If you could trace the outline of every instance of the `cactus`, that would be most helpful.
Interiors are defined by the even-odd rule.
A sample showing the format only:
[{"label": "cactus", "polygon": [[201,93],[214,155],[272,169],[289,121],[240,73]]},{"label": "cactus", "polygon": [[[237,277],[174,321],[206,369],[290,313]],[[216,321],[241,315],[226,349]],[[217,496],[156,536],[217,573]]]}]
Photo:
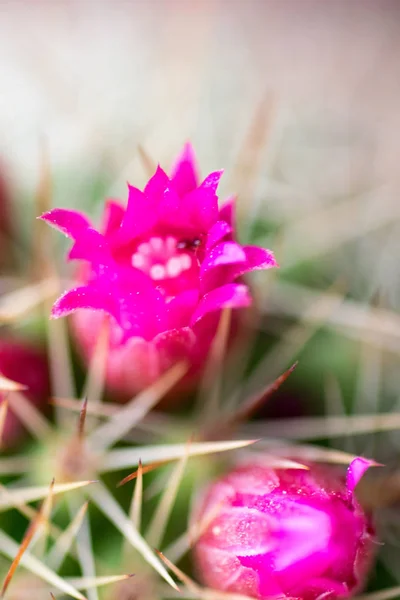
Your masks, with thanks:
[{"label": "cactus", "polygon": [[[47,320],[61,284],[55,270],[48,238],[44,249],[39,243],[33,256],[44,278],[3,295],[0,305],[0,318],[10,326],[44,307],[51,383],[48,399],[54,410],[50,419],[32,400],[33,386],[15,371],[0,373],[0,434],[7,444],[7,411],[21,419],[34,440],[0,456],[0,471],[6,478],[1,488],[0,552],[4,557],[2,593],[5,598],[68,597],[91,600],[184,598],[217,599],[292,597],[308,600],[351,596],[359,592],[368,579],[379,531],[374,534],[375,506],[370,493],[361,492],[370,471],[382,471],[378,464],[346,452],[298,442],[333,437],[350,427],[357,433],[398,428],[398,414],[328,418],[288,417],[281,421],[253,420],[296,369],[295,357],[303,342],[307,314],[247,373],[246,364],[252,363],[253,333],[259,326],[254,313],[238,318],[257,291],[257,284],[247,285],[246,271],[277,266],[272,253],[256,246],[241,246],[233,237],[232,205],[216,208],[216,186],[220,174],[212,174],[199,187],[191,147],[186,146],[169,178],[159,167],[144,194],[130,187],[128,208],[109,203],[105,234],[99,234],[82,214],[59,209],[47,210],[43,218],[75,239],[69,257],[87,260],[90,264],[74,273],[81,285],[63,294],[52,309],[55,317],[74,311],[72,343],[84,356],[87,375],[78,398],[65,320]],[[179,234],[163,267],[180,254],[180,272],[170,282],[149,264],[146,243],[165,253],[174,226]],[[322,321],[341,297],[335,289],[328,298],[318,298],[308,310]],[[155,410],[178,394],[186,396],[180,413]],[[177,298],[173,322],[161,318],[169,304]],[[121,349],[140,336],[140,354]],[[154,340],[162,335],[166,344],[154,353]],[[197,384],[196,395],[188,395],[188,383]],[[122,370],[135,375],[119,382]],[[396,589],[385,591],[387,598],[396,597]],[[128,247],[130,264],[122,263]],[[394,497],[387,493],[384,498],[391,506]],[[183,268],[187,260],[190,253],[191,268]],[[100,313],[87,313],[88,308],[100,309]],[[21,371],[25,371],[23,360],[17,360]],[[140,298],[131,300],[135,290]]]}]

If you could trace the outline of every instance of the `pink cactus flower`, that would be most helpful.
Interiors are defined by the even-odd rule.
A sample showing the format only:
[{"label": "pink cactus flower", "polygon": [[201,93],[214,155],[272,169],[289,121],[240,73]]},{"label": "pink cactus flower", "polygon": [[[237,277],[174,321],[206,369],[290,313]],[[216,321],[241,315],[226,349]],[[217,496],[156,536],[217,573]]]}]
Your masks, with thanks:
[{"label": "pink cactus flower", "polygon": [[[27,399],[33,404],[38,407],[44,407],[47,403],[50,392],[49,374],[47,360],[45,354],[37,348],[26,342],[7,339],[0,339],[0,373],[7,378],[26,386],[26,390],[23,392]],[[2,441],[5,447],[15,446],[20,441],[24,434],[24,430],[23,426],[15,414],[9,409],[7,413],[3,434]],[[2,395],[0,391],[0,399]]]},{"label": "pink cactus flower", "polygon": [[235,239],[234,202],[230,201],[218,208],[217,188],[222,172],[211,173],[199,184],[193,149],[186,144],[169,177],[159,166],[143,191],[128,185],[128,202],[126,207],[112,200],[107,201],[101,233],[95,229],[85,215],[77,211],[55,209],[40,217],[72,239],[74,243],[68,258],[87,262],[87,266],[79,272],[80,285],[61,296],[53,307],[52,317],[61,317],[75,312],[73,323],[80,346],[87,359],[92,355],[104,316],[108,315],[110,326],[110,348],[108,353],[106,378],[109,389],[118,395],[129,397],[159,377],[161,373],[183,358],[189,359],[193,372],[200,369],[215,334],[221,310],[225,308],[243,308],[251,305],[251,295],[248,287],[240,279],[243,274],[254,269],[266,269],[277,266],[272,252],[255,246],[242,246]]},{"label": "pink cactus flower", "polygon": [[263,599],[274,597],[313,600],[317,598],[346,598],[358,592],[364,583],[373,559],[374,535],[371,519],[363,512],[354,495],[355,486],[371,462],[358,457],[351,463],[345,479],[335,466],[308,465],[310,470],[292,469],[272,469],[263,465],[262,460],[242,465],[211,485],[194,511],[192,522],[201,528],[203,523],[203,532],[194,549],[194,561],[202,581],[211,588]]}]

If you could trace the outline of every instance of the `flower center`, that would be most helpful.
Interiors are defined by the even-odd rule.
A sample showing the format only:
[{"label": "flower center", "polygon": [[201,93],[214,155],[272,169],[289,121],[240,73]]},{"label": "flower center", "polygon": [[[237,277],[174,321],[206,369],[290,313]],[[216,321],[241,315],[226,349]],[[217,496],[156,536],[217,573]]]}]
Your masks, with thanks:
[{"label": "flower center", "polygon": [[172,236],[161,237],[159,236],[154,236],[140,243],[137,247],[131,258],[131,262],[132,266],[146,273],[152,278],[156,285],[161,287],[168,293],[172,292],[171,287],[176,288],[176,279],[183,279],[186,283],[198,274],[198,260],[196,256],[196,251],[201,242],[197,239],[189,240],[179,240]]}]

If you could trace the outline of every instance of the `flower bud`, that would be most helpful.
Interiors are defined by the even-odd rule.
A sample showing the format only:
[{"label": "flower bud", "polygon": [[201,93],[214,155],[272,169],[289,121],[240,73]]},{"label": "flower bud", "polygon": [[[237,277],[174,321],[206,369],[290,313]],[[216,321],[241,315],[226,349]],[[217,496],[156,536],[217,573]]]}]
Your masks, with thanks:
[{"label": "flower bud", "polygon": [[[8,339],[0,339],[0,373],[9,379],[18,383],[23,384],[26,388],[23,393],[28,400],[38,407],[46,404],[50,391],[48,366],[45,354],[35,347],[26,342]],[[23,434],[24,428],[17,417],[10,408],[8,410],[4,426],[2,443],[7,447],[15,445],[20,439]]]},{"label": "flower bud", "polygon": [[346,479],[337,467],[308,464],[309,469],[272,469],[257,461],[240,466],[211,485],[195,509],[192,521],[194,527],[198,527],[201,534],[194,548],[194,561],[201,580],[208,586],[222,591],[241,594],[261,599],[277,597],[313,600],[319,597],[329,598],[348,597],[359,591],[365,582],[373,558],[374,532],[370,517],[363,512],[354,495],[354,487],[371,462],[357,457],[350,465]]}]

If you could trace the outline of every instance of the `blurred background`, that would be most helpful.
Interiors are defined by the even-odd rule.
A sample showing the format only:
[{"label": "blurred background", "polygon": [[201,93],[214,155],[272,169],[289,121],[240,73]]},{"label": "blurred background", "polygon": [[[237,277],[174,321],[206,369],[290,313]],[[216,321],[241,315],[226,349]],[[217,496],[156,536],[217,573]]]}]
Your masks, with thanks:
[{"label": "blurred background", "polygon": [[[168,167],[184,142],[192,140],[203,173],[224,167],[221,196],[239,194],[240,238],[274,249],[281,267],[279,272],[254,278],[261,316],[259,337],[254,354],[252,385],[278,375],[296,359],[301,362],[292,377],[260,418],[383,413],[399,410],[400,368],[400,169],[400,3],[395,0],[128,0],[0,2],[0,156],[4,203],[0,207],[2,239],[15,235],[22,250],[13,261],[2,260],[1,293],[17,288],[29,272],[28,252],[38,208],[36,200],[45,155],[51,169],[53,206],[79,207],[99,216],[105,196],[126,198],[126,180],[140,187],[148,176],[143,150],[151,161]],[[400,438],[397,432],[368,433],[355,437],[352,428],[335,435],[334,447],[367,454],[392,464],[397,463]],[[396,551],[391,550],[379,582],[394,582],[399,575]],[[22,319],[13,324],[14,333],[40,337],[41,325]],[[304,439],[327,438],[310,427],[304,431],[282,427],[280,434]],[[258,435],[268,435],[265,421],[261,421]]]},{"label": "blurred background", "polygon": [[270,135],[270,153],[283,145],[286,151],[281,158],[281,173],[288,184],[299,186],[308,196],[344,194],[367,177],[377,184],[396,174],[399,118],[396,110],[398,93],[399,9],[396,0],[350,2],[343,0],[328,2],[313,0],[219,0],[85,1],[42,1],[34,3],[1,1],[0,124],[2,133],[0,149],[21,186],[29,187],[37,180],[38,146],[43,137],[48,145],[54,170],[63,171],[96,169],[104,159],[110,169],[126,168],[134,157],[137,143],[141,143],[163,163],[189,136],[198,149],[204,169],[221,162],[229,174],[257,106],[269,95],[274,105],[274,135]]},{"label": "blurred background", "polygon": [[397,109],[400,81],[398,70],[400,11],[397,1],[246,0],[194,1],[173,0],[121,1],[0,2],[0,158],[18,203],[30,201],[37,186],[44,147],[49,158],[54,182],[53,205],[80,205],[97,201],[105,194],[125,197],[126,179],[140,184],[145,178],[137,147],[141,145],[155,162],[167,165],[185,140],[192,139],[204,171],[224,167],[223,192],[238,193],[247,214],[285,225],[279,261],[285,266],[320,253],[341,252],[347,242],[355,242],[351,264],[347,253],[346,269],[373,294],[382,285],[386,301],[395,306],[398,288],[396,276],[398,196],[399,115]]}]

